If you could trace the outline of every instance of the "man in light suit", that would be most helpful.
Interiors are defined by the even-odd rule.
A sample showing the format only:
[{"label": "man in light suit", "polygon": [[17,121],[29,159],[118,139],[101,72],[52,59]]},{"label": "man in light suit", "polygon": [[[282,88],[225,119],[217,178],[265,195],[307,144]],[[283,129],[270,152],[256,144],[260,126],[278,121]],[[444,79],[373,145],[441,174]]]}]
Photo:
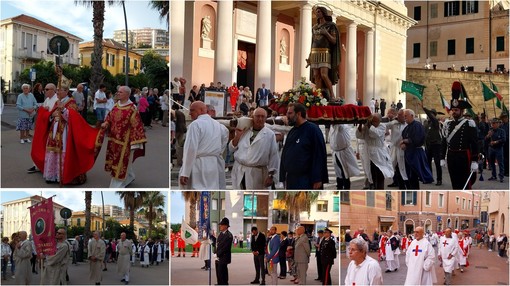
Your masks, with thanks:
[{"label": "man in light suit", "polygon": [[265,88],[265,83],[262,83],[262,87],[257,90],[256,97],[257,107],[260,107],[267,106],[270,98],[271,94],[270,90]]},{"label": "man in light suit", "polygon": [[311,251],[310,247],[310,243],[306,234],[305,235],[305,230],[304,226],[300,226],[296,229],[296,233],[298,237],[295,242],[294,260],[297,266],[297,279],[290,281],[297,282],[301,285],[306,285],[306,274],[308,267],[309,260]]}]

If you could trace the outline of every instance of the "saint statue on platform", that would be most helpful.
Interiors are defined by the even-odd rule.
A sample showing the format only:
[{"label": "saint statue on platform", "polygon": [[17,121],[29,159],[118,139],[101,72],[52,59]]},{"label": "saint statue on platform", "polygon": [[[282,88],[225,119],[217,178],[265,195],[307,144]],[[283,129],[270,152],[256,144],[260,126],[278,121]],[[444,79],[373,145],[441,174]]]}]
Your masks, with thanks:
[{"label": "saint statue on platform", "polygon": [[286,56],[287,46],[285,39],[285,37],[282,37],[281,41],[280,42],[280,56]]},{"label": "saint statue on platform", "polygon": [[211,20],[209,15],[208,15],[203,18],[202,19],[202,23],[201,38],[204,39],[210,39],[209,36],[212,27],[211,22]]},{"label": "saint statue on platform", "polygon": [[333,22],[332,17],[325,7],[317,6],[314,10],[317,18],[317,22],[312,28],[312,40],[311,51],[309,57],[306,61],[311,68],[310,78],[312,83],[322,90],[323,96],[329,100],[333,97],[333,85],[337,84],[339,77],[340,47],[339,34],[335,21]]}]

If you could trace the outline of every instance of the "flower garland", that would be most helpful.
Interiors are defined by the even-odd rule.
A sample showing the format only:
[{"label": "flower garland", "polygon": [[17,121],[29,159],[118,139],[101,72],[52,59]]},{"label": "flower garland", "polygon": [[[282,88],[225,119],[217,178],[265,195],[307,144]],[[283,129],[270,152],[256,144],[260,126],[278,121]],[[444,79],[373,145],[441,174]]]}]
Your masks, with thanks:
[{"label": "flower garland", "polygon": [[326,98],[324,98],[321,92],[321,89],[316,89],[303,77],[293,88],[284,93],[277,99],[275,103],[287,105],[291,103],[300,103],[308,108],[312,106],[327,106],[328,102]]}]

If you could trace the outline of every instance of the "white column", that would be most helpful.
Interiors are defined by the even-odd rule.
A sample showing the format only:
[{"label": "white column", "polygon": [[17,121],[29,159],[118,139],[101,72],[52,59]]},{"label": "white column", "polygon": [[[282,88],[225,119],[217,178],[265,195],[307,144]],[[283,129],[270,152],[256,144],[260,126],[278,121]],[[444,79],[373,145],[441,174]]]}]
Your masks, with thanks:
[{"label": "white column", "polygon": [[220,81],[228,86],[232,84],[233,48],[233,4],[232,0],[227,0],[223,1],[218,1],[218,9],[216,31],[216,47],[215,54],[214,77],[214,82]]},{"label": "white column", "polygon": [[346,66],[345,91],[345,95],[346,103],[353,104],[356,100],[356,89],[357,75],[356,62],[357,56],[356,39],[357,23],[352,23],[348,25],[347,38],[347,59]]},{"label": "white column", "polygon": [[295,23],[295,29],[294,46],[294,51],[292,60],[293,68],[293,80],[292,85],[297,82],[300,78],[301,71],[300,70],[301,63],[300,52],[301,47],[300,34],[300,24],[296,22]]},{"label": "white column", "polygon": [[271,71],[270,78],[271,86],[270,88],[273,92],[276,91],[276,69],[278,69],[279,65],[280,58],[279,55],[279,39],[276,39],[278,30],[277,32],[277,27],[276,22],[277,24],[278,16],[276,15],[272,15],[271,18],[271,30],[272,34],[271,39],[271,45],[270,50],[271,48],[270,71]]},{"label": "white column", "polygon": [[272,67],[271,60],[271,53],[272,55],[271,45],[273,34],[271,25],[272,21],[271,12],[271,1],[259,1],[257,9],[257,30],[256,34],[255,75],[255,85],[254,90],[262,85],[262,83],[265,83],[267,88],[274,89],[271,80],[271,71]]},{"label": "white column", "polygon": [[299,57],[300,63],[300,78],[304,77],[309,80],[310,74],[310,69],[306,67],[306,60],[309,56],[310,50],[311,49],[312,35],[311,31],[312,27],[312,6],[307,3],[301,7],[300,12],[300,53]]},{"label": "white column", "polygon": [[191,64],[187,64],[192,62],[193,58],[193,46],[194,48],[193,39],[193,28],[194,14],[195,6],[193,2],[189,1],[185,1],[184,20],[185,18],[184,25],[185,27],[183,39],[183,45],[185,48],[183,52],[183,56],[182,60],[184,64],[182,70],[182,76],[189,81],[186,87],[187,90],[191,89],[192,85],[193,77],[193,68]]},{"label": "white column", "polygon": [[178,0],[174,1],[170,1],[170,9],[171,17],[170,15],[171,43],[170,42],[172,55],[170,75],[172,81],[175,76],[179,77],[183,75],[184,44],[184,26],[185,5],[183,0]]},{"label": "white column", "polygon": [[366,103],[370,102],[371,98],[375,98],[374,89],[374,32],[371,28],[370,30],[366,32],[365,53],[365,65],[364,70],[365,68],[364,87],[364,93],[363,102]]}]

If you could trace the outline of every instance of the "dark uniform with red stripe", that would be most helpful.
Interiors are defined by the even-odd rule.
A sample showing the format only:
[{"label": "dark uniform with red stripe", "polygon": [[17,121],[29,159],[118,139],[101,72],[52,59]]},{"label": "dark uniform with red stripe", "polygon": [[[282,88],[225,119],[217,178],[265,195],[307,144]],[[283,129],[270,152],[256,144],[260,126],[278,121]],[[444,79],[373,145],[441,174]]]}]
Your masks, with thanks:
[{"label": "dark uniform with red stripe", "polygon": [[[463,189],[470,174],[471,162],[477,162],[478,158],[477,133],[476,125],[474,121],[470,119],[466,120],[455,133],[449,141],[447,139],[454,130],[456,126],[462,122],[463,118],[457,120],[445,121],[445,132],[443,142],[443,150],[446,150],[447,163],[452,185],[452,189],[459,190]],[[470,182],[465,189],[471,189],[472,183],[473,185],[477,177],[475,173],[471,177]]]},{"label": "dark uniform with red stripe", "polygon": [[327,238],[323,238],[323,239],[320,245],[320,256],[322,267],[323,274],[322,275],[323,280],[323,285],[332,285],[331,276],[331,268],[333,267],[334,261],[336,257],[336,249],[334,239],[331,237]]}]

